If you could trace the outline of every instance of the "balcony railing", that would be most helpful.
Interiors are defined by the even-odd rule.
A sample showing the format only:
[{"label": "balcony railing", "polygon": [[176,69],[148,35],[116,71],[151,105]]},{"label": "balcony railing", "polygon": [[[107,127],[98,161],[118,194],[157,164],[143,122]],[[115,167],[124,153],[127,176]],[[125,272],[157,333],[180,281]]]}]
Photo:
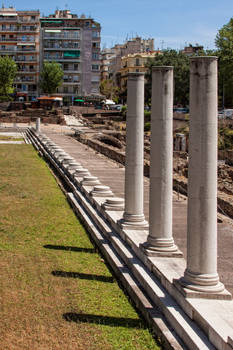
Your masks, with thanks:
[{"label": "balcony railing", "polygon": [[31,62],[29,63],[33,62],[37,62],[37,61],[36,57],[32,58],[26,57],[15,57],[15,62]]},{"label": "balcony railing", "polygon": [[44,37],[44,39],[55,40],[59,39],[62,40],[79,40],[81,39],[80,36],[73,36],[69,35],[71,36],[57,35],[45,34]]},{"label": "balcony railing", "polygon": [[27,27],[29,28],[15,27],[17,26],[10,28],[1,28],[0,26],[0,32],[33,32],[38,31],[39,33],[39,27],[29,27],[31,28]]},{"label": "balcony railing", "polygon": [[19,69],[17,70],[17,74],[20,73],[33,73],[31,74],[35,73],[38,73],[39,71],[39,70],[35,68],[36,69]]},{"label": "balcony railing", "polygon": [[79,48],[79,47],[74,45],[64,46],[65,45],[61,46],[56,46],[48,45],[44,45],[44,49],[49,50],[69,50],[67,49],[71,50],[69,49],[73,50],[72,49],[78,50]]},{"label": "balcony railing", "polygon": [[24,43],[29,42],[35,42],[35,39],[31,39],[31,38],[24,39],[19,37],[9,38],[1,38],[0,36],[0,43],[1,41],[4,42],[26,42]]},{"label": "balcony railing", "polygon": [[35,82],[35,78],[34,77],[30,77],[26,76],[25,77],[19,76],[21,77],[17,76],[15,79],[15,81],[16,83],[21,82]]},{"label": "balcony railing", "polygon": [[44,56],[44,59],[50,61],[62,61],[71,62],[75,61],[76,62],[80,62],[80,58],[66,57],[61,56],[59,57],[48,56]]},{"label": "balcony railing", "polygon": [[0,51],[13,52],[35,52],[36,50],[36,48],[35,47],[25,48],[20,48],[16,47],[18,48],[0,48]]},{"label": "balcony railing", "polygon": [[63,83],[67,83],[80,84],[80,81],[71,79],[63,79]]}]

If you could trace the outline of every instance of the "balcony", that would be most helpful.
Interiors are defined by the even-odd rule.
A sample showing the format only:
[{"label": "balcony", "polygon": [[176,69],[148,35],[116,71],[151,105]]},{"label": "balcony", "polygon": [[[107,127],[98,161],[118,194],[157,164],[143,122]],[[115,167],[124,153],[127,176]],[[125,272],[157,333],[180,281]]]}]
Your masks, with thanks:
[{"label": "balcony", "polygon": [[14,47],[16,46],[10,47],[10,46],[8,47],[0,47],[0,51],[3,52],[8,52],[12,53],[21,52],[27,52],[27,53],[31,52],[35,53],[36,51],[36,50],[35,46],[31,46],[29,47],[23,48],[20,46]]},{"label": "balcony", "polygon": [[63,84],[69,84],[76,85],[80,84],[80,81],[75,80],[71,79],[63,79]]},{"label": "balcony", "polygon": [[35,81],[35,77],[33,76],[27,76],[23,77],[25,76],[18,77],[20,76],[16,76],[14,83],[15,81],[15,83],[26,82],[34,83]]},{"label": "balcony", "polygon": [[80,48],[76,46],[68,46],[66,47],[62,46],[64,47],[61,46],[57,47],[53,46],[55,47],[44,46],[44,50],[48,51],[51,50],[60,51],[73,50],[77,50]]},{"label": "balcony", "polygon": [[74,73],[79,74],[82,72],[80,70],[70,69],[72,68],[68,69],[64,69],[63,67],[63,72],[66,73]]},{"label": "balcony", "polygon": [[24,74],[25,73],[26,74],[31,73],[32,74],[39,73],[39,70],[37,69],[32,70],[28,69],[18,69],[17,72],[17,74]]},{"label": "balcony", "polygon": [[18,21],[18,17],[16,16],[8,16],[10,17],[5,16],[1,17],[3,16],[0,17],[0,22],[17,22]]},{"label": "balcony", "polygon": [[25,28],[14,26],[16,27],[8,28],[0,28],[0,32],[28,32],[26,33],[34,32],[32,33],[38,32],[39,34],[39,27],[31,27],[33,26],[26,28]]},{"label": "balcony", "polygon": [[77,40],[75,41],[79,40],[77,41],[81,40],[80,36],[72,36],[56,35],[50,35],[46,34],[45,36],[44,34],[44,39],[47,40]]},{"label": "balcony", "polygon": [[15,60],[16,64],[18,62],[24,62],[28,63],[26,62],[30,63],[28,62],[33,63],[37,63],[37,61],[36,57],[32,58],[30,58],[26,56],[27,57],[16,57]]},{"label": "balcony", "polygon": [[44,58],[44,60],[51,61],[67,62],[71,62],[80,63],[80,56],[79,58],[75,57],[72,57],[68,56],[70,57],[58,56],[51,56],[45,55]]},{"label": "balcony", "polygon": [[17,42],[18,41],[17,37],[13,38],[1,38],[0,36],[0,42]]}]

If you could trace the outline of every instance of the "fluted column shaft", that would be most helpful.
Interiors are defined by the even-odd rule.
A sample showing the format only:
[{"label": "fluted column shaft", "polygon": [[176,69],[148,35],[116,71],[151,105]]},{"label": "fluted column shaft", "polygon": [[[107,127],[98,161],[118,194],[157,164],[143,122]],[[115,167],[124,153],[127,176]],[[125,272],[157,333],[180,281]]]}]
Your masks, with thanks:
[{"label": "fluted column shaft", "polygon": [[160,67],[152,67],[152,101],[151,124],[151,142],[150,165],[150,191],[149,214],[149,234],[146,245],[147,249],[155,251],[168,252],[177,251],[172,235],[172,217],[173,173],[173,67],[165,66]]},{"label": "fluted column shaft", "polygon": [[126,153],[125,176],[125,207],[123,217],[122,224],[130,227],[135,226],[133,227],[148,225],[145,221],[143,209],[144,191],[143,175],[144,173],[144,73],[128,73],[127,94],[127,108],[126,131]]},{"label": "fluted column shaft", "polygon": [[217,271],[217,97],[217,57],[191,57],[190,64],[190,123],[189,146],[188,206],[187,233],[187,266],[182,281],[188,288],[200,291],[209,292],[217,292],[223,290],[224,286],[219,281],[219,277]]}]

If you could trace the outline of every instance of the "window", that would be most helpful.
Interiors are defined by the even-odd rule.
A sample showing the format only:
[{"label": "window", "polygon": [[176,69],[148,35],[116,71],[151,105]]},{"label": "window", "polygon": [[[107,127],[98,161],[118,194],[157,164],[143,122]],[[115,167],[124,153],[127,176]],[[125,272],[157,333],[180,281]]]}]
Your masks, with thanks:
[{"label": "window", "polygon": [[78,70],[79,69],[79,65],[78,64],[74,64],[74,70]]},{"label": "window", "polygon": [[93,42],[92,44],[92,48],[99,48],[100,47],[100,43],[98,42]]},{"label": "window", "polygon": [[63,91],[64,93],[68,93],[68,87],[63,87]]},{"label": "window", "polygon": [[92,65],[92,70],[96,70],[94,71],[99,70],[99,65]]},{"label": "window", "polygon": [[136,66],[140,66],[140,59],[138,58],[136,58]]},{"label": "window", "polygon": [[99,60],[99,54],[97,53],[92,53],[92,59],[95,60]]},{"label": "window", "polygon": [[78,75],[74,75],[73,77],[73,81],[76,82],[80,81],[79,80],[79,76]]},{"label": "window", "polygon": [[97,76],[92,76],[92,80],[91,78],[92,83],[95,83],[100,81],[100,76],[99,75]]},{"label": "window", "polygon": [[93,39],[94,38],[98,38],[100,35],[101,34],[97,31],[93,31],[92,34]]}]

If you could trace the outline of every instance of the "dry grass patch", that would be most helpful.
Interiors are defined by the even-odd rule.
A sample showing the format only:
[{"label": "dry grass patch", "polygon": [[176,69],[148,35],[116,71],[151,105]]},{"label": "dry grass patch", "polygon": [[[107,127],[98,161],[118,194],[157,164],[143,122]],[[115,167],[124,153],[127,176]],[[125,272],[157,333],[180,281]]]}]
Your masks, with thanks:
[{"label": "dry grass patch", "polygon": [[84,229],[75,216],[57,185],[44,161],[38,157],[31,145],[0,145],[0,194],[1,198],[0,205],[0,282],[1,288],[0,292],[1,318],[0,349],[9,350],[21,350],[100,349],[123,349],[158,349],[157,344],[141,319],[120,288],[99,254],[95,250]]}]

